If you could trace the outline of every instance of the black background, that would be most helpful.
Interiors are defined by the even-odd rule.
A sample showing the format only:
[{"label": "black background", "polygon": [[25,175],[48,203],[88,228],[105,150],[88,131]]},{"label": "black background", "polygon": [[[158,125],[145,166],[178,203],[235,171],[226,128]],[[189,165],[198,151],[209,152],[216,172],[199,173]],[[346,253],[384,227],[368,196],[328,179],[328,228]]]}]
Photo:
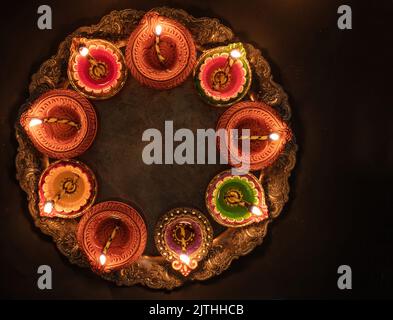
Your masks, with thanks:
[{"label": "black background", "polygon": [[[14,1],[2,7],[0,60],[2,65],[0,75],[1,188],[0,233],[1,296],[5,298],[134,299],[184,299],[339,298],[393,298],[392,179],[393,171],[391,79],[392,75],[392,33],[393,1],[316,1],[312,0],[282,1],[213,1],[209,3],[198,1],[75,1]],[[231,28],[243,41],[255,44],[271,64],[274,78],[288,91],[293,112],[292,122],[299,146],[298,161],[291,179],[290,199],[279,219],[275,221],[263,244],[246,257],[234,262],[230,269],[220,276],[206,282],[192,283],[172,292],[157,291],[139,287],[119,288],[98,278],[90,272],[71,265],[54,247],[53,243],[35,227],[28,213],[26,197],[16,181],[14,161],[17,147],[13,127],[18,109],[27,97],[30,78],[42,62],[56,52],[58,44],[77,27],[97,23],[100,17],[115,9],[131,8],[145,10],[161,5],[182,8],[197,17],[216,17]],[[37,269],[40,264],[49,264],[53,271],[53,291],[39,291],[36,285]],[[53,30],[40,30],[36,27],[37,9],[40,4],[49,4],[53,11]],[[342,4],[351,4],[353,13],[353,30],[337,29],[337,7]],[[341,291],[337,287],[337,267],[343,264],[351,265],[353,274],[353,289]]]}]

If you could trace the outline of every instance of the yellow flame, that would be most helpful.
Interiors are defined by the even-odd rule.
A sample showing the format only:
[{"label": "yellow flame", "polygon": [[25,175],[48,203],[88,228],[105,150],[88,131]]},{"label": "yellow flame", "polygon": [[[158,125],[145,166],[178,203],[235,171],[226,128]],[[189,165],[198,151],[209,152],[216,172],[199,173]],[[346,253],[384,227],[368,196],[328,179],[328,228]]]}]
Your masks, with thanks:
[{"label": "yellow flame", "polygon": [[36,118],[32,118],[29,123],[29,126],[32,127],[42,124],[43,121],[40,119]]},{"label": "yellow flame", "polygon": [[103,265],[105,264],[107,259],[106,260],[106,255],[105,254],[101,254],[99,258],[100,264]]},{"label": "yellow flame", "polygon": [[262,209],[261,211],[260,207],[254,205],[250,207],[250,212],[255,215],[260,216],[263,214]]},{"label": "yellow flame", "polygon": [[237,59],[241,57],[241,52],[237,49],[233,49],[230,53],[231,57],[235,59]]},{"label": "yellow flame", "polygon": [[189,256],[185,254],[181,254],[179,258],[180,258],[181,261],[187,265],[189,265],[190,261],[190,260]]},{"label": "yellow flame", "polygon": [[81,56],[86,57],[88,55],[89,51],[89,50],[88,48],[83,46],[84,47],[80,47],[79,50],[79,52]]},{"label": "yellow flame", "polygon": [[271,133],[269,136],[269,139],[273,141],[275,141],[279,140],[280,136],[279,134],[274,132],[275,133]]},{"label": "yellow flame", "polygon": [[157,24],[155,28],[155,31],[154,32],[156,36],[160,36],[160,35],[162,32],[162,26],[159,24]]}]

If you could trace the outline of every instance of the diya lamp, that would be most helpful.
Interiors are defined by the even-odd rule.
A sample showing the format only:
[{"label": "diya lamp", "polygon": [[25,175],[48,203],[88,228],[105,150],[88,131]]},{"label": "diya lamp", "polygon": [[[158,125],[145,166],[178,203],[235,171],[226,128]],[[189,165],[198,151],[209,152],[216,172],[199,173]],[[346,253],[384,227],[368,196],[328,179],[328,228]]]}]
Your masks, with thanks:
[{"label": "diya lamp", "polygon": [[[237,167],[246,159],[251,171],[261,170],[269,166],[279,157],[287,142],[291,139],[292,135],[291,131],[287,125],[281,118],[277,111],[261,101],[244,101],[236,104],[224,112],[219,119],[216,130],[225,129],[228,134],[228,139],[218,139],[220,148],[229,154],[229,162],[232,166]],[[244,155],[243,153],[241,140],[245,139],[250,140],[249,154]],[[240,135],[244,129],[250,129],[250,135]],[[224,144],[224,148],[220,147],[221,142]],[[237,129],[237,135],[234,129]]]},{"label": "diya lamp", "polygon": [[230,169],[215,176],[209,184],[205,194],[206,207],[213,218],[220,224],[229,227],[241,227],[253,223],[262,221],[268,218],[268,209],[266,204],[264,192],[261,184],[256,177],[252,174],[236,175],[231,173]]},{"label": "diya lamp", "polygon": [[139,24],[130,36],[126,50],[126,63],[133,77],[142,84],[155,89],[169,89],[177,86],[184,82],[191,72],[194,66],[196,59],[196,50],[192,36],[188,30],[180,23],[172,19],[160,15],[156,12],[150,10],[141,20]]},{"label": "diya lamp", "polygon": [[97,190],[97,182],[94,174],[84,163],[74,160],[60,160],[53,163],[45,169],[41,175],[38,185],[39,205],[40,215],[48,217],[74,218],[83,214],[86,210],[90,208],[96,198]]},{"label": "diya lamp", "polygon": [[21,115],[20,122],[25,131],[36,148],[42,153],[51,158],[61,159],[64,158],[73,158],[78,156],[87,150],[91,145],[96,135],[97,127],[97,117],[94,109],[90,102],[84,97],[72,90],[58,89],[54,89],[45,93],[35,100],[28,110]]},{"label": "diya lamp", "polygon": [[246,51],[241,43],[234,43],[227,46],[218,47],[205,51],[198,60],[194,69],[194,81],[197,90],[205,102],[214,106],[224,107],[232,105],[243,98],[247,93],[250,87],[252,79],[252,74],[250,66],[246,56]]},{"label": "diya lamp", "polygon": [[208,220],[202,213],[195,209],[189,208],[175,208],[163,215],[157,223],[155,237],[155,243],[158,250],[165,259],[170,262],[173,269],[180,272],[183,276],[188,276],[191,271],[197,268],[199,262],[205,258],[211,246],[213,238],[213,230]]},{"label": "diya lamp", "polygon": [[86,256],[93,270],[99,273],[105,273],[121,269],[135,262],[142,254],[146,246],[147,236],[146,226],[140,214],[133,208],[125,203],[114,201],[107,201],[95,205],[88,210],[82,217],[78,225],[77,234],[77,238],[79,246]]},{"label": "diya lamp", "polygon": [[127,76],[127,71],[123,54],[115,45],[108,41],[99,39],[74,38],[70,48],[70,55],[67,72],[69,80],[74,89],[89,98],[94,99],[106,99],[111,97],[117,93],[124,86]]}]

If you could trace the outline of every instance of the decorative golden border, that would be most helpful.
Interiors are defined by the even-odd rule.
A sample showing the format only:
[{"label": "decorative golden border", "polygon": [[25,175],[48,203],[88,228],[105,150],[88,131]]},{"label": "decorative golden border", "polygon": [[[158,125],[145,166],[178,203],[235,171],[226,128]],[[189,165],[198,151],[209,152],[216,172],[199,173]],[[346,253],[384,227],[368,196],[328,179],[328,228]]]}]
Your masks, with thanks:
[{"label": "decorative golden border", "polygon": [[[129,267],[107,274],[100,275],[105,279],[112,281],[119,285],[129,285],[139,284],[158,289],[171,289],[183,285],[187,279],[194,280],[206,280],[228,269],[232,261],[251,252],[257,245],[261,244],[266,233],[268,224],[279,215],[285,203],[288,199],[289,187],[288,179],[296,161],[297,146],[293,137],[275,163],[264,171],[264,188],[271,218],[260,223],[240,228],[229,228],[214,239],[208,257],[202,261],[199,267],[186,279],[179,273],[173,271],[167,261],[162,257],[143,256]],[[82,267],[89,267],[87,260],[80,249],[76,239],[77,219],[44,218],[39,216],[37,186],[41,172],[49,163],[47,157],[41,155],[34,147],[17,120],[15,125],[17,141],[19,145],[16,160],[17,178],[22,189],[26,192],[29,210],[35,224],[43,233],[52,237],[58,248],[72,263]],[[51,88],[59,88],[67,85],[67,76],[66,63],[69,58],[69,48],[73,37],[82,36],[94,38],[98,35],[107,35],[109,39],[120,47],[124,46],[130,34],[144,14],[144,12],[130,9],[114,11],[103,17],[98,24],[79,28],[65,39],[60,45],[57,53],[42,64],[38,72],[33,75],[29,88],[31,98],[21,107],[20,112],[26,110],[34,99]],[[223,45],[237,40],[232,31],[216,19],[206,18],[194,18],[182,10],[163,7],[154,9],[162,15],[179,21],[189,29],[199,50],[208,46]],[[273,81],[269,65],[262,56],[260,51],[249,44],[244,43],[258,89],[255,94],[256,100],[262,100],[277,110],[285,121],[289,121],[291,113],[287,95],[280,86]]]}]

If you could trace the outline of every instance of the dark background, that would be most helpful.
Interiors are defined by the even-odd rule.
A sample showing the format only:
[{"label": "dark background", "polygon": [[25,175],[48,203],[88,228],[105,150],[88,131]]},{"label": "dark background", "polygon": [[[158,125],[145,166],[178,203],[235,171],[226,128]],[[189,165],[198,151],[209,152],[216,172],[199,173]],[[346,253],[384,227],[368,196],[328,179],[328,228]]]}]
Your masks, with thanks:
[{"label": "dark background", "polygon": [[[1,29],[0,116],[1,147],[0,156],[2,167],[0,190],[1,201],[0,220],[0,288],[2,298],[137,299],[181,299],[352,298],[393,298],[392,178],[393,174],[392,121],[392,35],[393,1],[316,1],[312,0],[282,1],[214,1],[207,3],[195,1],[12,1],[2,9]],[[169,293],[137,286],[120,288],[97,277],[88,271],[71,265],[55,248],[52,242],[35,227],[28,213],[26,197],[16,181],[14,161],[17,147],[13,127],[18,109],[27,97],[30,78],[42,62],[56,52],[58,44],[77,27],[97,23],[102,16],[115,9],[131,8],[145,10],[161,5],[182,8],[196,17],[206,16],[218,18],[232,29],[245,42],[250,42],[259,47],[271,65],[274,78],[288,92],[293,112],[292,124],[299,146],[298,161],[292,176],[290,199],[280,217],[273,223],[263,244],[246,257],[234,262],[230,269],[212,280],[191,284]],[[37,269],[40,264],[49,264],[53,271],[53,291],[39,291],[36,285]],[[337,7],[342,4],[351,4],[353,13],[353,29],[342,31],[337,28]],[[49,4],[53,11],[53,30],[38,30],[36,9],[42,4]],[[343,264],[351,265],[353,274],[353,289],[341,291],[337,287],[337,267]]]}]

